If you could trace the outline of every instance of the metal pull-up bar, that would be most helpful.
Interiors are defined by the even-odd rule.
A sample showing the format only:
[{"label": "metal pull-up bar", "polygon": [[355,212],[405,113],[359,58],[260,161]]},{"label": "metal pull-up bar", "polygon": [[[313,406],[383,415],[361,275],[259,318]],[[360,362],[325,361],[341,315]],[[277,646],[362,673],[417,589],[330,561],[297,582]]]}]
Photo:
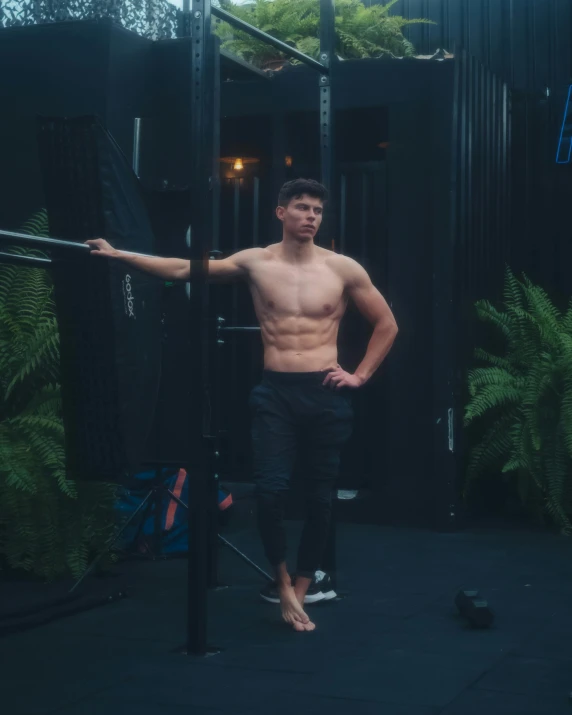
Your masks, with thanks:
[{"label": "metal pull-up bar", "polygon": [[[93,249],[87,244],[42,236],[37,236],[8,231],[4,230],[0,230],[0,244],[32,246],[42,250],[54,250],[73,253],[77,255],[87,255],[91,253]],[[25,256],[0,252],[1,263],[27,264],[29,265],[36,264],[40,267],[44,267],[52,262],[50,259],[44,258]],[[148,256],[148,254],[128,251],[122,251],[123,254],[143,256]]]},{"label": "metal pull-up bar", "polygon": [[90,247],[86,244],[40,236],[36,236],[0,230],[0,238],[6,243],[11,243],[19,245],[32,245],[46,250],[55,249],[60,249],[76,251],[82,251],[87,254],[91,251]]},{"label": "metal pull-up bar", "polygon": [[239,30],[240,30],[263,42],[276,48],[288,56],[297,60],[318,71],[323,74],[329,74],[329,68],[325,65],[284,42],[275,38],[256,27],[251,25],[234,15],[222,9],[212,6],[211,11],[213,15]]},{"label": "metal pull-up bar", "polygon": [[[45,250],[49,251],[55,249],[66,252],[69,251],[76,255],[90,253],[90,247],[86,244],[45,237],[0,230],[0,245],[4,244],[7,246],[13,245],[24,246],[31,246],[40,250]],[[53,264],[52,259],[46,258],[9,253],[0,250],[0,264],[15,265],[47,269]]]}]

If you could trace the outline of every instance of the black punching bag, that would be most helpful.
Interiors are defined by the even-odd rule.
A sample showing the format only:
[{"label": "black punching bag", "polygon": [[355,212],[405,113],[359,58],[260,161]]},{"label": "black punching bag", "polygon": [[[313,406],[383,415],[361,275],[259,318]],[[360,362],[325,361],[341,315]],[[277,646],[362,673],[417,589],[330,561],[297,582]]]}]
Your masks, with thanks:
[{"label": "black punching bag", "polygon": [[[130,268],[124,262],[71,252],[52,253],[55,294],[61,345],[61,377],[68,471],[72,476],[84,479],[120,482],[125,474],[137,468],[145,453],[156,404],[160,375],[161,335],[161,280]],[[118,249],[149,254],[155,252],[154,238],[137,178],[118,145],[95,117],[70,118],[38,118],[38,133],[41,164],[51,236],[75,242],[102,236]]]}]

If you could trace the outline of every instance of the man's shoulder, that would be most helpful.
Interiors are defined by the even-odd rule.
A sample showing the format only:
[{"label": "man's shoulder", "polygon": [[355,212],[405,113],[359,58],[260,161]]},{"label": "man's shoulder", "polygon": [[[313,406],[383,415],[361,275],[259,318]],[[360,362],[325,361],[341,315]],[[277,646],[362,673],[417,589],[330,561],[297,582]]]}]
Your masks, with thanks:
[{"label": "man's shoulder", "polygon": [[325,252],[323,254],[328,265],[345,280],[350,278],[361,268],[359,263],[350,257],[335,252],[327,249],[321,249]]},{"label": "man's shoulder", "polygon": [[266,247],[254,247],[250,248],[244,249],[233,255],[235,260],[240,262],[244,264],[251,263],[254,261],[263,260],[270,256],[270,255]]}]

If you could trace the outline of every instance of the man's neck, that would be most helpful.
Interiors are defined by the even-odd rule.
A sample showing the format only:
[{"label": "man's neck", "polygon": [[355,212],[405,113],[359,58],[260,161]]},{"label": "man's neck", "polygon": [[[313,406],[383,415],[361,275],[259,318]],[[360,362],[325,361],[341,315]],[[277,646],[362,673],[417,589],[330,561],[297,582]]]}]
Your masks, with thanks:
[{"label": "man's neck", "polygon": [[315,255],[316,247],[313,241],[299,241],[284,235],[282,241],[280,244],[281,253],[284,260],[290,263],[308,263],[312,261]]}]

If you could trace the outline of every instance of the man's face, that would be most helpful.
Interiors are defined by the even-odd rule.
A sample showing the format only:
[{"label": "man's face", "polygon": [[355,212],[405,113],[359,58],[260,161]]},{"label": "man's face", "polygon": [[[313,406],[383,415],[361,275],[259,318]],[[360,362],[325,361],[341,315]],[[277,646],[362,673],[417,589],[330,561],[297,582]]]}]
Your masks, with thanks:
[{"label": "man's face", "polygon": [[285,234],[300,241],[311,241],[316,234],[322,221],[323,211],[323,205],[322,200],[304,195],[299,198],[292,199],[287,207],[279,206],[276,211],[279,219],[283,224]]}]

